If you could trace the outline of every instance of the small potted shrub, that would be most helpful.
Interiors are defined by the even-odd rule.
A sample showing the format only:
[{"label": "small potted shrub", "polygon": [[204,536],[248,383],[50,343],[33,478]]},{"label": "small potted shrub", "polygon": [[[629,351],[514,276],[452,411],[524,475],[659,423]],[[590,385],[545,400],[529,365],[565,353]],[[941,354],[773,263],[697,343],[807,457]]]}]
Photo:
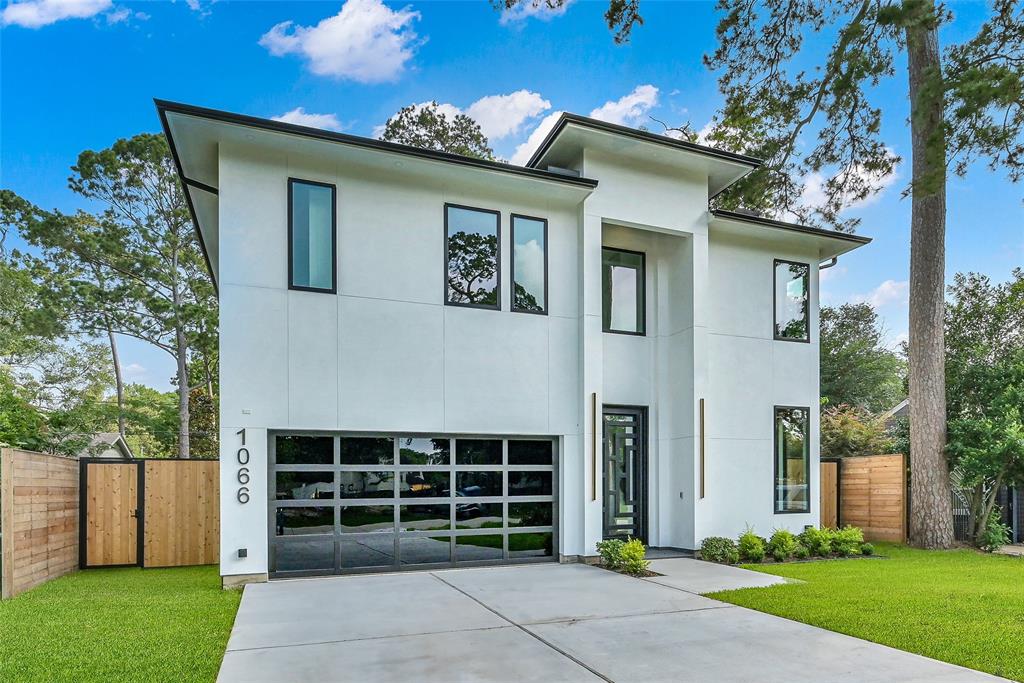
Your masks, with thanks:
[{"label": "small potted shrub", "polygon": [[747,562],[755,563],[759,563],[763,561],[765,554],[765,546],[762,538],[756,535],[750,528],[739,537],[738,548],[740,559]]},{"label": "small potted shrub", "polygon": [[728,564],[736,564],[739,560],[739,553],[735,543],[732,539],[724,537],[711,536],[706,538],[701,542],[700,557],[702,560],[719,563]]}]

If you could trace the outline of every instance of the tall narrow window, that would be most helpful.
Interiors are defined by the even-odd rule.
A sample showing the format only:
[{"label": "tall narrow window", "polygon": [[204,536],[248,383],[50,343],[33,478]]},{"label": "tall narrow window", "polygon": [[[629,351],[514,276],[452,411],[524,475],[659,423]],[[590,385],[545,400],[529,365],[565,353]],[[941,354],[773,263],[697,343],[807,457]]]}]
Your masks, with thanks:
[{"label": "tall narrow window", "polygon": [[808,435],[809,427],[809,409],[801,407],[775,407],[775,513],[810,512],[809,475],[810,463]]},{"label": "tall narrow window", "polygon": [[336,292],[336,189],[334,185],[289,178],[289,221],[288,225],[289,285],[291,289],[332,293]]},{"label": "tall narrow window", "polygon": [[774,338],[778,340],[803,341],[810,342],[809,297],[809,281],[810,265],[775,259],[774,264],[774,326]]},{"label": "tall narrow window", "polygon": [[605,247],[602,251],[603,279],[603,331],[639,335],[645,335],[645,255],[641,253]]},{"label": "tall narrow window", "polygon": [[447,204],[445,208],[446,240],[446,304],[498,309],[500,300],[500,275],[499,212]]},{"label": "tall narrow window", "polygon": [[547,220],[534,218],[514,214],[511,218],[512,232],[512,269],[513,273],[512,290],[512,310],[524,312],[546,313],[547,307]]}]

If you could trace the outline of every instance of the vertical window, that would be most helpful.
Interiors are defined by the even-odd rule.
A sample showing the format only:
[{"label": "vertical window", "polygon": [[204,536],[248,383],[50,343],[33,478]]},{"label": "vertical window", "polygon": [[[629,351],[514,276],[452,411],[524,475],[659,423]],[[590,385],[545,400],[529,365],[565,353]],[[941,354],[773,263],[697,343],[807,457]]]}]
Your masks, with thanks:
[{"label": "vertical window", "polygon": [[810,463],[808,435],[809,425],[809,409],[801,407],[775,407],[775,513],[810,512],[809,486],[809,473]]},{"label": "vertical window", "polygon": [[547,307],[547,220],[512,214],[511,221],[512,245],[512,311],[546,313]]},{"label": "vertical window", "polygon": [[288,210],[289,214],[288,232],[289,272],[289,287],[293,289],[334,293],[336,289],[336,188],[332,185],[289,178]]},{"label": "vertical window", "polygon": [[776,259],[774,263],[774,337],[778,340],[810,341],[809,298],[809,278],[810,268],[808,264],[790,262]]},{"label": "vertical window", "polygon": [[500,276],[499,212],[445,204],[446,243],[446,304],[498,309],[500,298],[499,280]]},{"label": "vertical window", "polygon": [[645,257],[642,253],[604,247],[602,251],[603,289],[603,331],[640,335],[645,334]]}]

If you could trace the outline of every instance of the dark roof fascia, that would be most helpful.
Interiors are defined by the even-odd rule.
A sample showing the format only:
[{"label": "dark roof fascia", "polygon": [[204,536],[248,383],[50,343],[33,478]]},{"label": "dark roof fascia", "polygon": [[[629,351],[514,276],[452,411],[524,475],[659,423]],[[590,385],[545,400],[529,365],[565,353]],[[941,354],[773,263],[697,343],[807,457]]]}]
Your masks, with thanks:
[{"label": "dark roof fascia", "polygon": [[784,222],[763,217],[753,216],[738,212],[723,210],[713,210],[712,215],[719,219],[743,222],[749,224],[786,230],[816,236],[844,240],[862,245],[870,243],[872,239],[864,236]]},{"label": "dark roof fascia", "polygon": [[153,99],[164,124],[165,132],[169,133],[166,122],[166,112],[192,116],[274,132],[299,136],[323,141],[343,144],[381,151],[390,152],[423,159],[448,163],[570,185],[593,190],[598,184],[597,180],[560,174],[548,171],[420,148],[389,142],[251,116],[157,99]]},{"label": "dark roof fascia", "polygon": [[565,112],[526,164],[527,167],[534,167],[548,150],[565,127],[570,124],[575,124],[593,129],[702,155],[749,166],[752,170],[763,165],[763,161],[754,157],[730,152],[698,144],[624,126]]},{"label": "dark roof fascia", "polygon": [[165,137],[169,146],[172,158],[182,184],[182,188],[193,225],[194,230],[211,279],[215,294],[219,297],[219,287],[204,239],[201,232],[198,217],[188,188],[192,186],[216,194],[217,189],[198,182],[186,177],[169,125],[166,115],[166,109],[160,104],[164,101],[154,99]]}]

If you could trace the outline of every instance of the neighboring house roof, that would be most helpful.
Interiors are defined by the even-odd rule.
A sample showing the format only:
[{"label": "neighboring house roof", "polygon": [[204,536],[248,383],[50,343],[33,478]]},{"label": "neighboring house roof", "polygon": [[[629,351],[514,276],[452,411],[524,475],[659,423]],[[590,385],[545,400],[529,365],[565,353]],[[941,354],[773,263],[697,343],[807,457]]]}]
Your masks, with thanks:
[{"label": "neighboring house roof", "polygon": [[91,437],[90,442],[79,452],[78,457],[89,457],[134,459],[134,455],[126,442],[116,431],[112,433],[98,433]]},{"label": "neighboring house roof", "polygon": [[909,416],[909,398],[906,398],[896,405],[879,416],[879,419],[888,424],[898,419]]}]

